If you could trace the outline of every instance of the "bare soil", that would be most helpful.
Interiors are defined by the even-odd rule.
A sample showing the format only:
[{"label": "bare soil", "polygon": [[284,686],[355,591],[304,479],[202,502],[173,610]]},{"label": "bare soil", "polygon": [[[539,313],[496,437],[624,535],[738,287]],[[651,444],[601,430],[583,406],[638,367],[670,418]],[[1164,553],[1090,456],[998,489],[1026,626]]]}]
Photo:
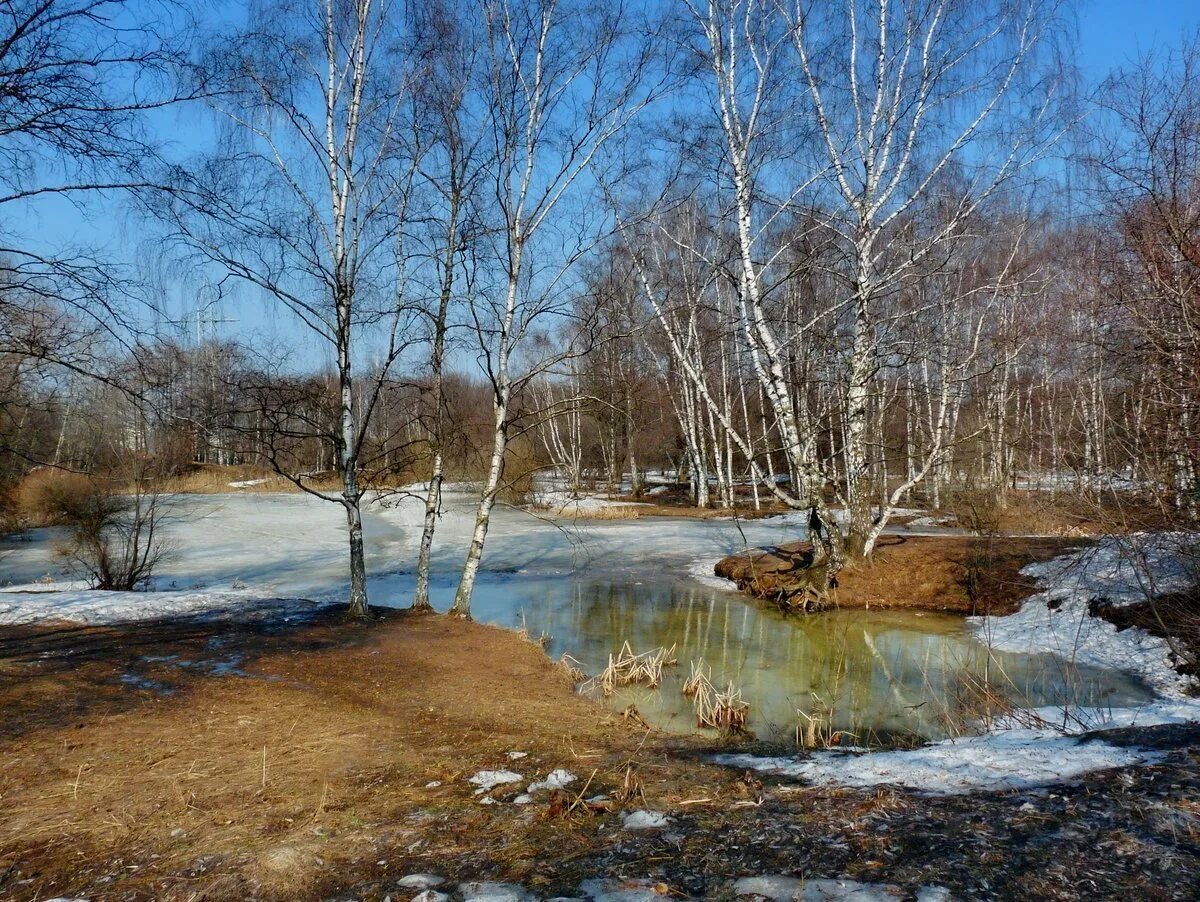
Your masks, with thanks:
[{"label": "bare soil", "polygon": [[[0,899],[411,899],[396,883],[405,873],[432,872],[453,880],[514,880],[545,897],[576,893],[580,879],[602,876],[649,877],[678,897],[730,899],[733,878],[768,873],[895,883],[910,900],[921,885],[945,885],[958,899],[1191,898],[1200,872],[1200,783],[1196,728],[1180,728],[1130,737],[1165,749],[1162,763],[1093,775],[1075,787],[941,799],[908,792],[808,789],[709,765],[715,746],[703,739],[659,735],[574,693],[566,670],[548,660],[539,646],[512,632],[435,616],[391,615],[369,624],[343,623],[336,611],[232,621],[188,619],[118,628],[40,627],[6,630],[0,644]],[[532,777],[563,766],[582,778],[569,792],[542,798],[532,806],[481,805],[467,779],[480,769],[504,767]],[[614,808],[650,807],[670,814],[669,829],[635,834],[620,829],[621,811],[575,804],[599,792],[621,800]]]},{"label": "bare soil", "polygon": [[[574,693],[565,669],[549,661],[539,646],[510,632],[436,616],[393,615],[375,624],[346,624],[329,615],[281,631],[276,624],[177,622],[121,628],[10,630],[0,646],[0,704],[5,712],[0,750],[0,898],[30,899],[73,895],[94,898],[294,898],[325,895],[347,882],[433,869],[448,876],[499,873],[511,879],[533,879],[538,857],[571,858],[589,845],[579,831],[596,817],[551,818],[549,801],[522,808],[479,805],[466,779],[481,769],[508,767],[531,776],[564,766],[589,782],[588,796],[622,787],[629,766],[649,800],[669,808],[703,784],[705,795],[729,793],[736,776],[663,758],[663,740]],[[529,753],[517,762],[505,757],[513,749]]]},{"label": "bare soil", "polygon": [[[1029,563],[1050,559],[1080,545],[1080,539],[952,536],[883,536],[869,561],[839,572],[831,600],[834,606],[848,608],[904,608],[978,615],[1011,613],[1036,587],[1035,581],[1019,572]],[[812,561],[812,545],[802,541],[730,555],[715,564],[715,574],[735,582],[740,589],[755,597],[770,600],[780,599],[804,586],[805,573]]]}]

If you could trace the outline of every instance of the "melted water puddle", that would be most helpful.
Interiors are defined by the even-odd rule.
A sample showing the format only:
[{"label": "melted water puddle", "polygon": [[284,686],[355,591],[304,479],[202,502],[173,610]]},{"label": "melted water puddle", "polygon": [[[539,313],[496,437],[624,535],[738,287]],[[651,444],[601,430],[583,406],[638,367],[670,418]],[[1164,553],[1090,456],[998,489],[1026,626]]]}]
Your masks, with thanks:
[{"label": "melted water puddle", "polygon": [[[548,652],[556,658],[565,652],[578,660],[589,675],[599,673],[625,640],[637,651],[674,645],[678,665],[665,669],[662,685],[654,689],[638,686],[621,688],[606,701],[618,711],[633,703],[647,722],[678,733],[696,730],[692,702],[681,693],[693,661],[703,660],[719,688],[732,681],[750,705],[748,726],[759,738],[789,741],[828,737],[839,731],[841,744],[856,744],[899,734],[934,740],[959,732],[987,701],[995,714],[1007,704],[1021,708],[1069,704],[1103,708],[1138,705],[1151,699],[1152,692],[1136,678],[1119,672],[1073,666],[1054,655],[989,653],[960,617],[919,612],[845,610],[790,618],[736,595],[666,576],[591,573],[562,577],[521,576],[480,586],[477,594],[479,618],[505,626],[525,627],[532,637],[549,636]],[[982,685],[992,687],[990,700],[979,691]]]}]

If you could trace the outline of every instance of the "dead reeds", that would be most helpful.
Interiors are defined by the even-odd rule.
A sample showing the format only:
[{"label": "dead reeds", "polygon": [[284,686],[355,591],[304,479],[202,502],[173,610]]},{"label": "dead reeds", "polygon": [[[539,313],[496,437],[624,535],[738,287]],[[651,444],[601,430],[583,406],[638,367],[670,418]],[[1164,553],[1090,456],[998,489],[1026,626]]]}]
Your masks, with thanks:
[{"label": "dead reeds", "polygon": [[611,696],[618,688],[629,685],[640,684],[655,688],[661,684],[663,668],[677,663],[675,656],[675,644],[668,648],[660,647],[639,653],[633,651],[627,640],[615,656],[610,653],[608,664],[602,673],[593,679],[593,684],[599,687],[605,697]]},{"label": "dead reeds", "polygon": [[683,694],[692,700],[698,727],[715,729],[730,735],[745,733],[750,705],[742,699],[740,692],[730,680],[723,691],[719,690],[712,684],[709,670],[702,659],[691,663],[691,675],[682,688]]}]

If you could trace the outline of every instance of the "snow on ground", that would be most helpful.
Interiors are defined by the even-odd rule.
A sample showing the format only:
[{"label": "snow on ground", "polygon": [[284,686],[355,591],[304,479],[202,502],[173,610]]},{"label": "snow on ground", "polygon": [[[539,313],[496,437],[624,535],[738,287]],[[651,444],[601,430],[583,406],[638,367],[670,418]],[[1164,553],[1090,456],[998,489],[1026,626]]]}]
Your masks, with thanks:
[{"label": "snow on ground", "polygon": [[11,625],[27,624],[43,620],[61,620],[87,624],[100,624],[199,614],[243,613],[252,608],[268,605],[275,611],[311,608],[313,603],[300,599],[266,599],[244,591],[205,592],[187,591],[144,592],[140,591],[99,591],[86,588],[69,590],[22,592],[11,587],[0,592],[0,624]]},{"label": "snow on ground", "polygon": [[1119,746],[1076,735],[1087,730],[1200,721],[1200,699],[1184,695],[1194,684],[1173,669],[1168,643],[1137,628],[1122,629],[1089,614],[1089,603],[1100,598],[1116,605],[1136,603],[1154,595],[1185,589],[1195,584],[1194,550],[1200,537],[1178,533],[1106,538],[1095,545],[1025,569],[1040,579],[1044,588],[1011,616],[974,618],[981,639],[995,649],[1016,652],[1050,652],[1073,661],[1133,672],[1158,691],[1159,699],[1138,708],[1041,708],[1016,718],[1024,723],[1041,722],[1035,729],[1011,721],[979,736],[949,739],[912,749],[860,754],[843,751],[818,752],[805,759],[728,754],[717,758],[720,763],[801,778],[806,782],[861,787],[894,784],[929,793],[952,794],[984,790],[1024,789],[1073,779],[1092,771],[1160,760],[1158,751]]},{"label": "snow on ground", "polygon": [[3,594],[54,593],[90,591],[90,584],[84,580],[75,580],[69,579],[60,581],[50,580],[12,585],[0,587],[0,603],[3,603]]},{"label": "snow on ground", "polygon": [[955,794],[984,790],[1026,789],[1075,778],[1094,770],[1125,766],[1154,760],[1157,753],[1114,746],[1097,740],[1085,741],[1050,730],[1013,729],[934,743],[915,749],[868,753],[822,752],[807,759],[758,757],[751,755],[722,755],[717,758],[718,763],[800,778],[811,784],[862,787],[891,784],[933,794]]},{"label": "snow on ground", "polygon": [[577,497],[566,491],[543,491],[533,493],[530,497],[530,502],[533,507],[547,509],[557,514],[584,514],[606,509],[645,506],[645,503],[609,499],[599,495],[591,494]]},{"label": "snow on ground", "polygon": [[1026,600],[1019,611],[1009,616],[972,618],[981,641],[997,651],[1050,652],[1066,660],[1135,673],[1161,694],[1177,698],[1189,688],[1191,681],[1173,670],[1169,642],[1137,628],[1121,630],[1102,618],[1090,616],[1089,605],[1096,600],[1119,606],[1145,600],[1149,597],[1186,589],[1197,581],[1189,563],[1188,545],[1197,539],[1179,534],[1141,534],[1124,537],[1110,537],[1079,551],[1026,567],[1024,573],[1037,577],[1045,589]]}]

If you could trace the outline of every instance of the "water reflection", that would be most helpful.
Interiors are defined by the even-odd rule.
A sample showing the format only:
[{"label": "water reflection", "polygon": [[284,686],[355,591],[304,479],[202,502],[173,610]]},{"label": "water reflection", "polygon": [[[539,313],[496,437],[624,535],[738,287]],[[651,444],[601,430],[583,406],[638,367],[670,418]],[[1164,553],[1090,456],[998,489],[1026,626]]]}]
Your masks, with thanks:
[{"label": "water reflection", "polygon": [[702,660],[711,667],[714,685],[733,680],[751,706],[749,726],[759,737],[785,739],[814,717],[822,732],[843,731],[858,741],[897,733],[937,739],[982,701],[976,687],[985,681],[1008,701],[1021,707],[1079,703],[1095,707],[1132,705],[1148,700],[1151,693],[1135,679],[1116,672],[1073,666],[1052,655],[992,654],[974,639],[960,618],[917,612],[838,611],[803,618],[787,617],[730,593],[691,584],[667,575],[586,572],[572,577],[541,577],[525,574],[513,580],[491,582],[476,595],[479,618],[509,626],[525,626],[533,636],[549,635],[549,650],[555,657],[565,652],[578,659],[589,673],[598,673],[626,639],[636,651],[675,644],[679,667],[669,668],[662,686],[656,690],[634,687],[620,691],[609,701],[620,709],[632,702],[649,722],[679,732],[695,728],[690,704],[680,691],[692,661]]}]

